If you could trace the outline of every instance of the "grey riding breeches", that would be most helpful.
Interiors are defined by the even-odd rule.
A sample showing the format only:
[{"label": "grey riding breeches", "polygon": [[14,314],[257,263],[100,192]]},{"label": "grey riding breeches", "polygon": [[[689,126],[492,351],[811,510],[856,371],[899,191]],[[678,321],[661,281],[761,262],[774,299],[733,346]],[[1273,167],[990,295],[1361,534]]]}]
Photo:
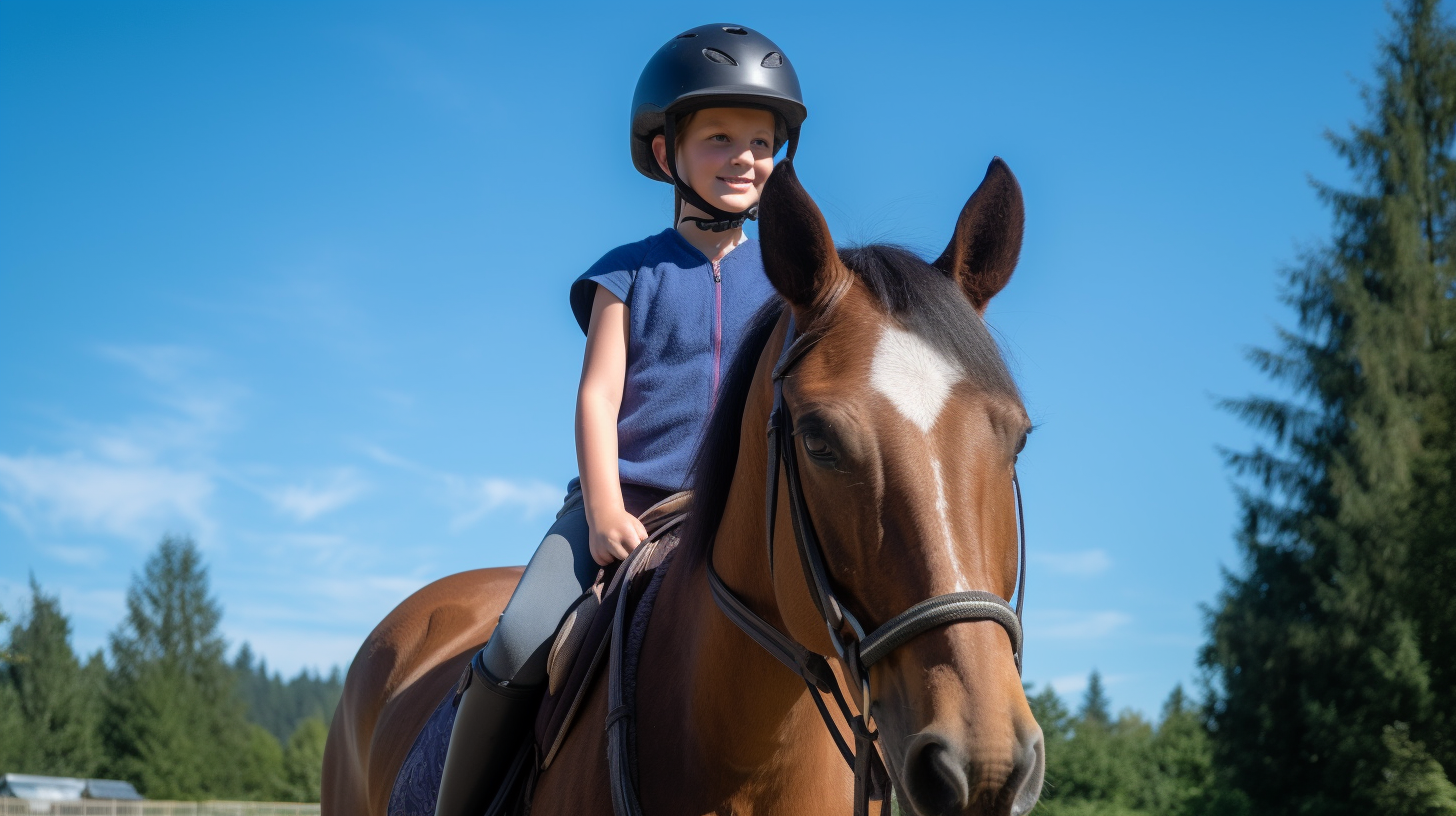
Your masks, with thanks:
[{"label": "grey riding breeches", "polygon": [[[571,491],[530,561],[491,638],[482,651],[483,664],[495,678],[508,681],[513,685],[533,686],[546,682],[546,665],[552,638],[565,611],[594,581],[600,568],[592,558],[589,547],[589,532],[581,490]],[[627,510],[637,516],[669,493],[623,484],[623,498]]]}]

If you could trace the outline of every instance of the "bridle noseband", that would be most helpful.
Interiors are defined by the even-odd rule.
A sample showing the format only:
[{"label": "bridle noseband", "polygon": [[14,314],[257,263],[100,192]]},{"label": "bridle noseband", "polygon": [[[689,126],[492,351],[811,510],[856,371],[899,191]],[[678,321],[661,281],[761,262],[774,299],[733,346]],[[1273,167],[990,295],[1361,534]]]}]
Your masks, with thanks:
[{"label": "bridle noseband", "polygon": [[[854,816],[867,816],[869,800],[882,800],[882,814],[889,811],[889,774],[874,744],[879,732],[871,726],[869,669],[886,655],[925,631],[946,624],[971,621],[995,621],[1009,633],[1018,674],[1022,667],[1022,608],[1026,578],[1025,531],[1019,482],[1013,474],[1012,482],[1016,500],[1019,555],[1015,607],[993,592],[977,590],[949,593],[923,600],[868,633],[834,593],[820,543],[807,509],[793,439],[791,416],[783,394],[783,379],[822,336],[822,329],[797,336],[791,314],[783,349],[773,372],[774,402],[768,425],[768,467],[766,513],[769,566],[772,575],[780,469],[784,475],[794,536],[811,597],[829,633],[830,639],[852,682],[859,681],[859,715],[854,715],[826,658],[801,645],[756,614],[724,584],[714,568],[710,550],[706,571],[714,600],[726,616],[757,643],[806,682],[820,714],[855,777]],[[830,694],[856,738],[852,752],[837,728],[821,694]]]}]

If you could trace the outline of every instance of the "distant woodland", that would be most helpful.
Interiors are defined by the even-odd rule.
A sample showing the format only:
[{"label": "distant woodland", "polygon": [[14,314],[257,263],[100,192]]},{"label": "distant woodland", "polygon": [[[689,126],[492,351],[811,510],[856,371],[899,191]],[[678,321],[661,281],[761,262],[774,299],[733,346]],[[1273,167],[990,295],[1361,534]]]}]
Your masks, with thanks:
[{"label": "distant woodland", "polygon": [[32,579],[30,605],[0,646],[0,772],[124,779],[149,798],[318,801],[323,749],[329,720],[342,690],[342,674],[337,667],[325,678],[306,672],[286,681],[243,644],[229,662],[218,627],[223,611],[209,593],[207,575],[195,545],[187,538],[165,538],[128,589],[125,618],[110,637],[109,649],[89,655],[75,655],[70,644],[71,625],[58,600]]}]

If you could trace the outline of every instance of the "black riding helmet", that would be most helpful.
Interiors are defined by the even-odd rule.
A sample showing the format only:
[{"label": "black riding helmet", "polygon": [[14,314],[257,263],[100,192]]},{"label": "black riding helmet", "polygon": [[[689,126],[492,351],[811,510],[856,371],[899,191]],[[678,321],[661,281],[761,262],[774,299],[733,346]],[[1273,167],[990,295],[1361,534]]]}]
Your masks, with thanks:
[{"label": "black riding helmet", "polygon": [[[684,200],[713,216],[715,220],[695,219],[700,229],[720,231],[740,226],[745,219],[756,219],[757,207],[741,212],[728,212],[710,205],[677,174],[675,158],[675,131],[678,120],[685,114],[708,107],[752,107],[771,111],[776,119],[775,152],[787,143],[787,157],[792,157],[796,148],[800,127],[807,114],[796,73],[786,56],[770,39],[751,29],[734,24],[710,24],[691,29],[670,40],[653,55],[639,78],[632,103],[631,150],[634,166],[648,178],[672,183]],[[664,133],[670,148],[667,152],[670,175],[664,175],[652,152],[651,142],[658,133]]]}]

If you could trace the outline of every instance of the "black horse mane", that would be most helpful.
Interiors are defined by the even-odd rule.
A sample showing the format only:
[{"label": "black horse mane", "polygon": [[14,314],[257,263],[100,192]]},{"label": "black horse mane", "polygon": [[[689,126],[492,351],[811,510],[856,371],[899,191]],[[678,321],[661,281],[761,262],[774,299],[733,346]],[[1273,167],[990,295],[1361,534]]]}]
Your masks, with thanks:
[{"label": "black horse mane", "polygon": [[[988,329],[958,287],[944,273],[904,247],[882,244],[839,249],[839,260],[863,283],[883,308],[907,330],[916,333],[960,362],[966,372],[986,389],[1016,396],[1017,388]],[[737,462],[743,414],[759,358],[786,304],[775,297],[754,316],[720,386],[718,397],[689,474],[693,492],[691,515],[684,529],[680,548],[689,562],[704,558],[722,520]]]}]

